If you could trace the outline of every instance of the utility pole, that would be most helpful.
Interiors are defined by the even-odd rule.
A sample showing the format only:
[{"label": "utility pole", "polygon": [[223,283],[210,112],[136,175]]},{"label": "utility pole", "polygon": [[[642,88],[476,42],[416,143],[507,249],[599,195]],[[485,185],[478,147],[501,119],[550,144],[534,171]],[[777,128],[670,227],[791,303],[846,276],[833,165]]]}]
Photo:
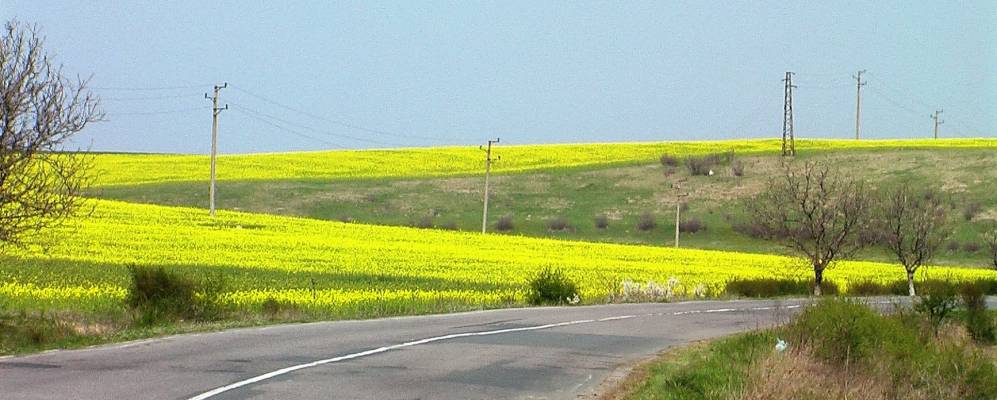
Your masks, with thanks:
[{"label": "utility pole", "polygon": [[784,79],[785,85],[784,110],[783,139],[782,144],[782,156],[795,156],[795,144],[793,126],[792,89],[797,87],[791,83],[794,72],[787,72]]},{"label": "utility pole", "polygon": [[482,226],[482,234],[486,233],[487,227],[487,219],[489,195],[489,190],[490,168],[493,161],[491,154],[492,145],[500,142],[500,138],[496,138],[495,140],[487,140],[487,148],[479,146],[480,149],[486,152],[486,169],[484,193],[483,217]]},{"label": "utility pole", "polygon": [[853,78],[856,79],[857,84],[856,89],[856,121],[855,130],[856,140],[860,140],[860,121],[861,87],[868,83],[862,81],[862,74],[867,70],[861,70],[857,72],[857,75],[853,75]]},{"label": "utility pole", "polygon": [[933,115],[929,116],[934,120],[934,138],[938,140],[938,137],[939,125],[943,124],[945,121],[939,119],[939,115],[944,111],[942,110],[936,110]]},{"label": "utility pole", "polygon": [[204,98],[212,100],[212,112],[213,116],[212,125],[210,162],[209,214],[213,218],[216,213],[215,201],[216,193],[216,168],[217,146],[217,139],[218,117],[221,111],[228,109],[228,103],[222,108],[218,108],[218,103],[219,93],[221,89],[227,88],[227,81],[221,85],[213,85],[213,96],[209,96],[205,92]]},{"label": "utility pole", "polygon": [[[682,194],[677,192],[676,197],[676,207],[675,230],[675,242],[674,247],[679,248],[680,228],[680,222],[681,206],[682,202],[681,199],[689,195],[688,193]],[[683,180],[676,181],[674,185],[677,191],[681,191],[681,183],[685,181],[685,179],[681,179]]]}]

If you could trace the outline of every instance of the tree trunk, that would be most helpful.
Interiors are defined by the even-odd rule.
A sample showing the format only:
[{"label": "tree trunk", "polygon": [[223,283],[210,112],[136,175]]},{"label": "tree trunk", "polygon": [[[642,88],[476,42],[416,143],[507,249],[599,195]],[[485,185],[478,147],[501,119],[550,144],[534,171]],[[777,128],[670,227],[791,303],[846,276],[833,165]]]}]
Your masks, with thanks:
[{"label": "tree trunk", "polygon": [[914,271],[912,270],[908,270],[907,273],[907,277],[909,292],[909,296],[913,297],[916,296],[916,293],[914,285]]},{"label": "tree trunk", "polygon": [[824,269],[816,269],[816,267],[814,271],[815,273],[815,277],[814,296],[818,297],[822,296],[823,270]]}]

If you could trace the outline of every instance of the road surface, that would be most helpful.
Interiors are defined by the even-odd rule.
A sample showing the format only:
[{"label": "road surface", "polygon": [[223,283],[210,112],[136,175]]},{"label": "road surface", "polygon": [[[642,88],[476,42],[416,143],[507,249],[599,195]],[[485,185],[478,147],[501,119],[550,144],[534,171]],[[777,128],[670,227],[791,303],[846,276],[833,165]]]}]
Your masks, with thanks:
[{"label": "road surface", "polygon": [[709,301],[662,304],[639,304],[494,310],[441,315],[283,325],[177,336],[78,350],[52,352],[0,359],[0,396],[4,399],[174,399],[186,400],[259,399],[569,399],[588,398],[612,372],[672,346],[771,325],[798,311],[805,300]]}]

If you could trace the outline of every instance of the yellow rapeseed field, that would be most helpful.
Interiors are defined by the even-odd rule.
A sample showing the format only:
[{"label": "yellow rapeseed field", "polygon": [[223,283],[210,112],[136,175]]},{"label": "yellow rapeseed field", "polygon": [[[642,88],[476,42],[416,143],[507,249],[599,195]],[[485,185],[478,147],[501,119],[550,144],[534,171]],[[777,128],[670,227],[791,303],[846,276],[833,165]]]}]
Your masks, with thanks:
[{"label": "yellow rapeseed field", "polygon": [[[305,152],[219,156],[218,180],[350,179],[447,176],[482,173],[483,155],[476,146]],[[550,145],[498,146],[494,152],[503,158],[493,166],[496,173],[510,173],[544,169],[567,168],[584,166],[652,162],[665,153],[681,156],[731,150],[741,154],[778,153],[782,142],[775,140],[728,140],[676,142],[564,144]],[[189,155],[100,154],[96,158],[98,185],[124,185],[165,182],[207,181],[209,174],[207,156]],[[997,139],[943,139],[935,140],[797,140],[797,150],[802,153],[817,151],[880,148],[909,148],[960,147],[997,148]]]},{"label": "yellow rapeseed field", "polygon": [[[39,242],[26,249],[14,250],[0,262],[0,305],[18,309],[65,309],[86,311],[120,307],[128,283],[127,264],[163,266],[191,277],[221,277],[225,283],[224,303],[253,308],[270,299],[322,309],[353,309],[388,307],[402,312],[430,305],[493,306],[522,300],[526,279],[544,266],[560,267],[580,283],[583,298],[597,302],[607,294],[607,283],[625,280],[663,282],[678,280],[677,292],[692,293],[697,286],[718,293],[731,278],[772,277],[807,278],[811,274],[797,261],[783,256],[564,241],[535,238],[367,225],[222,211],[212,220],[204,210],[133,204],[97,200],[91,217],[78,219],[46,235],[59,241]],[[868,262],[844,262],[828,272],[827,277],[842,286],[858,281],[894,281],[903,277],[900,266]],[[980,269],[930,267],[925,270],[933,276],[961,280],[997,277],[997,272]]]}]

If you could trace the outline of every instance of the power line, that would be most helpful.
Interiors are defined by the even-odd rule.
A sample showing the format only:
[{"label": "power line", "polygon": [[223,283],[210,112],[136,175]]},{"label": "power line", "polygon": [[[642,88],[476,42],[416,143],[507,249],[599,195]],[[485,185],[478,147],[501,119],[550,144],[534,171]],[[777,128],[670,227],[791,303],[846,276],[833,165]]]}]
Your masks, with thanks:
[{"label": "power line", "polygon": [[120,91],[154,91],[175,90],[188,89],[203,88],[213,85],[209,82],[208,84],[194,85],[172,86],[150,87],[93,87],[91,88],[97,90]]},{"label": "power line", "polygon": [[250,112],[282,123],[288,125],[307,130],[324,135],[342,138],[357,141],[370,143],[390,147],[397,147],[392,144],[364,138],[353,136],[334,133],[321,130],[315,128],[290,121],[268,114],[243,106],[236,104],[230,104],[234,107],[241,109],[246,112]]},{"label": "power line", "polygon": [[187,98],[191,98],[196,96],[184,94],[186,95],[177,95],[159,96],[137,97],[122,97],[100,98],[101,101],[134,101],[153,100],[168,99]]},{"label": "power line", "polygon": [[346,149],[346,148],[329,141],[311,136],[300,132],[274,123],[250,112],[244,111],[239,108],[232,108],[232,111],[245,115],[274,128],[300,137],[308,139],[341,149]]},{"label": "power line", "polygon": [[169,110],[158,111],[140,112],[111,113],[107,116],[118,116],[141,115],[154,115],[165,114],[184,113],[196,111],[201,111],[209,108],[210,107],[205,107],[195,107],[183,109]]},{"label": "power line", "polygon": [[336,124],[348,128],[375,134],[410,139],[416,139],[431,140],[441,142],[447,142],[448,140],[444,138],[439,138],[413,135],[409,134],[400,134],[377,129],[373,129],[343,121],[321,116],[289,106],[238,87],[232,85],[232,88],[245,94],[256,98],[263,101],[282,108],[286,110],[298,113],[309,117],[315,119]]}]

